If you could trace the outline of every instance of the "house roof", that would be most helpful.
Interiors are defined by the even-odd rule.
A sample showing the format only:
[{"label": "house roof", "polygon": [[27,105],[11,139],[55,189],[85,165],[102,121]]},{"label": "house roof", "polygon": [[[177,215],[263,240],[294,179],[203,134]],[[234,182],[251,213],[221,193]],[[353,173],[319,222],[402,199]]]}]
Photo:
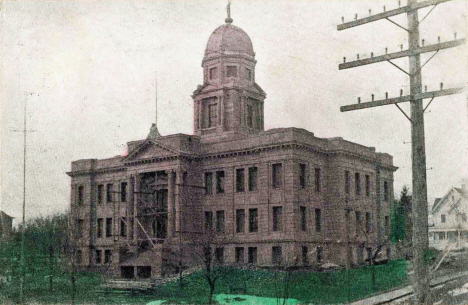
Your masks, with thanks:
[{"label": "house roof", "polygon": [[9,216],[9,215],[2,211],[0,211],[0,217],[1,219],[8,218],[12,219],[15,217]]},{"label": "house roof", "polygon": [[441,205],[446,199],[451,192],[454,191],[458,192],[463,198],[468,199],[468,191],[462,188],[452,187],[445,195],[444,197],[440,198],[436,198],[433,205],[432,209],[432,213],[434,213]]},{"label": "house roof", "polygon": [[468,191],[466,189],[460,188],[453,188],[459,193],[460,193],[461,196],[467,199],[468,199]]}]

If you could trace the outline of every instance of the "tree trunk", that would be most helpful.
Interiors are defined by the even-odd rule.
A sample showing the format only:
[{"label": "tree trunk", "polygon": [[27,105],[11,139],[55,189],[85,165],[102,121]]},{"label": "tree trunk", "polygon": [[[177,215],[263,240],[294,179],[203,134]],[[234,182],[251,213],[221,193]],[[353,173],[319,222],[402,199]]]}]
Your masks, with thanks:
[{"label": "tree trunk", "polygon": [[374,262],[375,261],[371,260],[371,265],[372,281],[372,290],[374,293],[377,289],[376,284],[375,271],[375,267]]},{"label": "tree trunk", "polygon": [[212,304],[212,299],[214,292],[215,287],[214,283],[212,284],[210,284],[210,291],[209,300],[209,304]]}]

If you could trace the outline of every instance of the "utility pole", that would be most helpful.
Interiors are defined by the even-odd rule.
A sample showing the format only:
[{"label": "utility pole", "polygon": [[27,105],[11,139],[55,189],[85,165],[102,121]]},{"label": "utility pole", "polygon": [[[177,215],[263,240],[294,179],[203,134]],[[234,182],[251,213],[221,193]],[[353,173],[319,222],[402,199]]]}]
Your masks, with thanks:
[{"label": "utility pole", "polygon": [[[440,50],[459,46],[466,43],[466,39],[455,39],[441,44],[440,37],[437,44],[424,46],[424,39],[419,46],[419,25],[432,11],[437,5],[451,0],[429,0],[418,2],[414,0],[408,0],[407,6],[387,11],[378,14],[360,19],[355,14],[355,20],[345,23],[342,17],[343,23],[337,26],[338,31],[380,20],[385,19],[408,32],[408,50],[392,53],[374,57],[372,52],[370,58],[360,59],[358,54],[356,61],[346,62],[346,56],[343,63],[338,66],[340,70],[386,61],[394,66],[409,76],[410,86],[410,95],[404,96],[401,89],[400,97],[388,98],[388,92],[383,100],[374,100],[374,94],[370,102],[361,103],[358,97],[358,103],[341,107],[342,112],[394,104],[405,116],[411,122],[412,145],[413,229],[413,258],[415,279],[413,285],[416,303],[430,303],[429,292],[430,279],[428,266],[424,259],[424,255],[427,251],[429,246],[428,235],[428,214],[425,146],[424,123],[424,112],[435,97],[454,94],[462,92],[464,88],[443,89],[443,84],[439,85],[441,90],[422,93],[422,83],[421,70]],[[409,73],[391,61],[391,60],[405,57],[409,57]],[[407,13],[407,28],[395,22],[388,17]],[[411,106],[410,118],[397,104],[403,102],[410,102]],[[426,16],[418,21],[418,9],[433,6]],[[421,66],[420,53],[436,52]],[[423,108],[423,101],[427,98],[431,98],[430,102]]]},{"label": "utility pole", "polygon": [[[23,129],[17,130],[13,129],[9,131],[16,132],[23,132],[23,194],[22,217],[21,238],[20,261],[21,274],[20,281],[20,303],[24,303],[24,297],[25,275],[25,223],[26,201],[26,169],[27,147],[27,132],[34,132],[34,130],[28,131],[27,128],[27,97],[24,103],[24,124]],[[27,92],[26,95],[32,95],[35,93]]]}]

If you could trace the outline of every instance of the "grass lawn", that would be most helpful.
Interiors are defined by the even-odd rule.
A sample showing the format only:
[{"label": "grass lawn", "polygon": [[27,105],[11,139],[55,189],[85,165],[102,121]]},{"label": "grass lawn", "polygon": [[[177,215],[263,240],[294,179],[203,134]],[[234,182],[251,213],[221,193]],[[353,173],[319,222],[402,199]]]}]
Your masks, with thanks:
[{"label": "grass lawn", "polygon": [[[372,266],[355,269],[332,272],[293,272],[289,286],[290,292],[288,297],[306,303],[336,304],[359,299],[379,291],[387,290],[406,283],[406,261],[401,260],[397,261],[391,261],[386,265],[375,266],[376,290],[372,291],[371,273]],[[229,294],[232,287],[240,287],[247,286],[247,294],[262,297],[284,297],[282,293],[278,291],[277,287],[284,287],[283,279],[286,274],[265,270],[245,270],[235,269],[230,272],[228,277],[219,280],[216,285],[215,294]],[[154,293],[155,299],[164,299],[177,303],[183,302],[201,304],[206,303],[209,293],[208,284],[200,271],[184,278],[185,287],[181,290],[177,281],[171,282],[156,288]]]},{"label": "grass lawn", "polygon": [[[398,261],[391,261],[386,265],[375,266],[376,290],[372,291],[371,272],[371,267],[331,272],[293,272],[290,277],[289,296],[277,291],[284,288],[284,283],[285,272],[276,272],[268,270],[252,270],[232,269],[227,277],[217,281],[215,295],[231,294],[232,288],[247,287],[246,295],[269,298],[286,297],[295,299],[302,303],[320,303],[332,304],[341,303],[358,299],[379,291],[387,290],[406,283],[406,261],[400,260]],[[115,295],[106,296],[96,293],[102,280],[97,273],[78,273],[76,285],[76,304],[145,304],[153,300],[164,300],[175,303],[198,304],[204,304],[208,302],[209,288],[202,272],[196,272],[184,278],[184,286],[181,290],[178,281],[170,282],[155,288],[150,295],[137,296]],[[56,304],[71,303],[71,288],[69,273],[58,274],[54,276],[53,292],[49,292],[48,287],[49,280],[44,272],[37,272],[27,276],[25,296],[27,300],[43,303]],[[15,277],[11,284],[0,288],[0,294],[13,301],[18,298],[18,277]]]}]

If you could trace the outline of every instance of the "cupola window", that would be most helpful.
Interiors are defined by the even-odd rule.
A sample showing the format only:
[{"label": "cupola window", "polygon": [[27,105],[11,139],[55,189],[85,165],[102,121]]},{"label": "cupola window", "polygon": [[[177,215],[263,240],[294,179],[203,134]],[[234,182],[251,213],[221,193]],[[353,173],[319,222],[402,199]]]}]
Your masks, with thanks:
[{"label": "cupola window", "polygon": [[209,106],[209,111],[208,124],[208,128],[213,127],[215,127],[217,124],[217,104],[212,104],[210,105]]},{"label": "cupola window", "polygon": [[250,69],[246,68],[246,79],[249,81],[253,80],[252,79],[252,71]]},{"label": "cupola window", "polygon": [[209,73],[209,79],[212,80],[217,78],[217,67],[212,67],[214,68],[210,68]]},{"label": "cupola window", "polygon": [[253,106],[251,105],[247,105],[247,124],[249,128],[253,128],[253,119],[254,121]]},{"label": "cupola window", "polygon": [[237,67],[235,66],[227,66],[227,77],[237,77]]}]

